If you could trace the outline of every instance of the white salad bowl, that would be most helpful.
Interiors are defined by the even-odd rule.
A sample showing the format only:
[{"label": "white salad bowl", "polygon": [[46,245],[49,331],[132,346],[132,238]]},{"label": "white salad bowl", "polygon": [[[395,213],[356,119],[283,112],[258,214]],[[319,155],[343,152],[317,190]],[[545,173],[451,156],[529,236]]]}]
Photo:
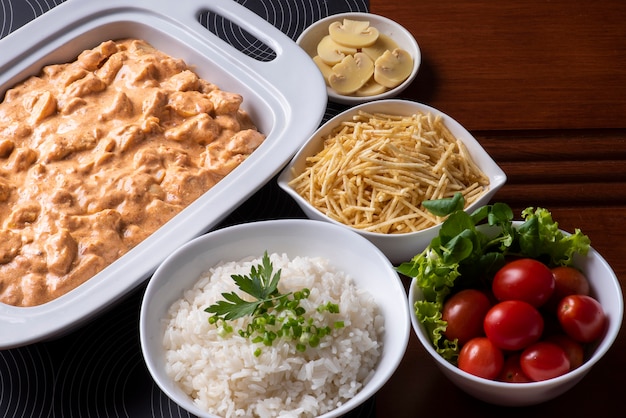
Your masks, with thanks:
[{"label": "white salad bowl", "polygon": [[[585,257],[576,253],[573,264],[584,272],[590,283],[591,293],[601,304],[608,319],[608,325],[600,340],[587,347],[585,360],[581,366],[558,377],[542,381],[526,383],[509,383],[477,377],[460,369],[446,360],[436,352],[424,327],[417,318],[414,307],[416,301],[423,297],[414,277],[410,285],[408,303],[411,314],[412,327],[422,346],[445,376],[459,388],[477,399],[496,405],[519,407],[538,404],[548,401],[564,393],[576,385],[608,351],[617,337],[622,323],[624,304],[619,281],[609,264],[595,249],[591,248]],[[517,221],[513,225],[520,225]]]},{"label": "white salad bowl", "polygon": [[386,35],[396,42],[399,48],[403,49],[409,53],[414,61],[411,72],[407,79],[397,86],[382,93],[369,96],[342,95],[327,85],[327,91],[329,100],[337,103],[351,105],[359,104],[368,101],[377,100],[394,97],[400,94],[413,82],[417,75],[421,62],[421,53],[418,43],[408,30],[396,22],[386,17],[374,14],[361,12],[348,12],[329,16],[315,22],[304,30],[295,42],[312,58],[317,55],[317,47],[321,39],[329,33],[329,25],[334,22],[341,22],[345,19],[360,21],[367,21],[382,34]]},{"label": "white salad bowl", "polygon": [[158,268],[149,282],[141,308],[140,325],[140,341],[147,367],[158,386],[174,401],[188,411],[199,416],[214,417],[198,407],[193,401],[166,372],[166,362],[164,344],[164,321],[172,304],[183,296],[184,292],[192,288],[204,272],[221,262],[236,261],[249,257],[257,258],[263,256],[263,252],[285,254],[291,259],[297,256],[321,257],[327,259],[332,266],[352,277],[356,286],[368,292],[373,296],[384,319],[385,328],[382,337],[382,353],[371,377],[353,398],[322,416],[328,418],[344,415],[374,395],[396,370],[405,352],[410,334],[410,322],[405,289],[395,269],[378,249],[362,237],[346,229],[331,224],[304,219],[292,219],[247,223],[213,231],[188,243],[172,254]]},{"label": "white salad bowl", "polygon": [[323,149],[324,139],[343,121],[348,121],[360,111],[371,113],[381,113],[395,115],[411,115],[417,113],[430,113],[434,116],[441,116],[446,126],[454,136],[462,141],[475,163],[490,180],[489,188],[479,198],[465,209],[469,212],[488,203],[496,192],[505,184],[507,177],[503,171],[474,137],[464,127],[451,117],[432,107],[412,101],[397,99],[388,99],[373,101],[359,105],[345,111],[326,122],[312,135],[283,170],[278,179],[278,185],[295,200],[306,216],[312,219],[321,220],[343,226],[356,232],[363,236],[380,248],[394,264],[410,260],[414,255],[422,251],[438,233],[440,224],[416,232],[388,234],[365,231],[342,223],[321,212],[289,185],[290,181],[304,171],[307,157],[313,156]]}]

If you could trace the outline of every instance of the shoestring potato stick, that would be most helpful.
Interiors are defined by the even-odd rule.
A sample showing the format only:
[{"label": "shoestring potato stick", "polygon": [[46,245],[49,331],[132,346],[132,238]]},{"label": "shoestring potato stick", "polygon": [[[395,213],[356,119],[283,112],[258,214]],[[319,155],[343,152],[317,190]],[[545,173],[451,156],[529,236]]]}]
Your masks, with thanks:
[{"label": "shoestring potato stick", "polygon": [[444,220],[431,214],[422,206],[422,201],[450,197],[461,191],[468,206],[489,188],[489,179],[472,160],[464,144],[449,131],[440,116],[435,116],[430,113],[418,113],[407,116],[360,112],[350,120],[342,122],[324,139],[324,148],[317,154],[307,158],[304,172],[295,174],[289,185],[316,208],[334,220],[361,230],[387,234],[419,231],[440,223]]}]

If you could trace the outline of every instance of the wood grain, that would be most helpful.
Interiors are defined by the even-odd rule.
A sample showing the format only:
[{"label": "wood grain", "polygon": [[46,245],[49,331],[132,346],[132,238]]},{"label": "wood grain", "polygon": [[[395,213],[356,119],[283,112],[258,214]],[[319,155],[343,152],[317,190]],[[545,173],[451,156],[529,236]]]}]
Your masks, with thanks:
[{"label": "wood grain", "polygon": [[[416,2],[396,0],[370,0],[370,11],[398,21],[413,33],[421,47],[423,60],[417,79],[402,97],[435,106],[460,122],[472,133],[507,174],[507,182],[492,200],[509,203],[518,216],[528,206],[548,208],[562,229],[569,231],[579,228],[590,237],[592,244],[615,270],[624,294],[626,287],[626,68],[626,2],[619,0],[580,1],[576,0],[537,0],[502,2],[485,0]],[[606,416],[624,404],[622,386],[618,383],[616,371],[626,369],[626,337],[623,329],[612,348],[582,381],[564,395],[540,405],[524,408],[501,408],[481,402],[460,391],[439,371],[412,334],[406,354],[396,373],[377,395],[377,417],[452,416],[513,417]]]},{"label": "wood grain", "polygon": [[626,2],[619,0],[580,1],[562,0],[495,1],[485,0],[447,0],[422,2],[373,0],[369,2],[371,12],[392,18],[405,26],[412,32],[421,48],[423,61],[417,79],[405,95],[432,105],[454,116],[469,129],[523,129],[622,128],[626,108]]}]

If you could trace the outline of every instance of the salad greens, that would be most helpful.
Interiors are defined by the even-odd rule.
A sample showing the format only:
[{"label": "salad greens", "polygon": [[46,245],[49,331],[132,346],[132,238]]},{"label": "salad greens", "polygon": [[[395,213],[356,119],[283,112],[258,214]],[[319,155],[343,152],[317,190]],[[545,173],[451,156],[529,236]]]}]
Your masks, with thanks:
[{"label": "salad greens", "polygon": [[415,279],[418,287],[423,294],[423,299],[416,302],[414,308],[418,319],[425,327],[435,348],[444,358],[455,363],[460,348],[456,341],[447,340],[443,334],[447,325],[442,319],[443,303],[448,295],[464,288],[489,288],[493,276],[505,263],[507,257],[523,256],[538,259],[551,266],[572,264],[574,254],[586,255],[590,247],[590,239],[577,228],[572,235],[561,232],[548,209],[529,207],[522,211],[523,222],[514,226],[512,209],[505,203],[486,205],[469,214],[463,210],[464,200],[459,192],[452,198],[424,202],[425,208],[439,216],[447,216],[438,234],[423,252],[397,267],[398,272]]},{"label": "salad greens", "polygon": [[[239,335],[245,338],[251,338],[252,343],[262,343],[266,346],[271,346],[276,338],[282,337],[294,341],[298,351],[305,351],[307,346],[315,347],[319,344],[321,339],[332,332],[331,326],[314,323],[313,318],[305,318],[306,310],[299,304],[302,300],[308,298],[310,294],[310,290],[306,288],[293,292],[283,294],[278,289],[281,273],[281,269],[274,273],[272,264],[266,250],[259,266],[251,266],[250,274],[246,276],[238,275],[231,276],[240,290],[251,296],[254,300],[248,301],[241,298],[236,292],[222,293],[224,300],[220,300],[205,309],[205,312],[212,314],[209,318],[209,323],[220,326],[222,335],[230,334],[234,330],[228,321],[248,316],[252,319],[245,329],[238,330]],[[328,302],[317,307],[317,312],[339,313],[339,306],[334,303]],[[333,328],[340,328],[344,326],[342,321],[337,321],[333,323]],[[254,354],[259,357],[261,350],[257,349]]]}]

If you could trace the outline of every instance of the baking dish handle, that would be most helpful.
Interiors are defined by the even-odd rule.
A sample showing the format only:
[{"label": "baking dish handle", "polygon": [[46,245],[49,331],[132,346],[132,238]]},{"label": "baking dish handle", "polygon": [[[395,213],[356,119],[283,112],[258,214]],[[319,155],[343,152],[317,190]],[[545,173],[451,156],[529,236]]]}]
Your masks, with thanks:
[{"label": "baking dish handle", "polygon": [[[261,73],[271,80],[275,79],[280,73],[284,74],[284,70],[276,73],[276,68],[288,68],[289,62],[293,63],[292,59],[297,59],[301,55],[306,58],[306,54],[292,39],[266,20],[252,11],[233,0],[186,0],[177,2],[166,1],[168,12],[175,13],[180,21],[194,20],[187,26],[207,30],[198,22],[198,16],[204,12],[212,12],[235,23],[271,48],[276,54],[276,58],[270,61],[259,61],[241,52],[244,60],[251,60],[255,62],[255,71]],[[209,32],[210,36],[215,36],[223,42],[227,42]]]}]

